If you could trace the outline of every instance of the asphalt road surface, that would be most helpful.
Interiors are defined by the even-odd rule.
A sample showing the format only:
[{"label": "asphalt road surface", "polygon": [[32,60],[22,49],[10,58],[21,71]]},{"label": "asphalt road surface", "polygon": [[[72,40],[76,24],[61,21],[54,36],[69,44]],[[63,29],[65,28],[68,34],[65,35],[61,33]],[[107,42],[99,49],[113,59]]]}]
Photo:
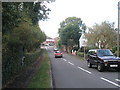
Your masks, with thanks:
[{"label": "asphalt road surface", "polygon": [[93,68],[89,68],[88,69],[87,64],[85,60],[80,60],[80,58],[72,55],[69,55],[65,53],[64,54],[63,58],[55,58],[54,54],[53,47],[50,47],[50,46],[46,48],[48,52],[49,58],[50,56],[52,71],[54,84],[54,88],[120,88],[120,84],[118,83],[120,83],[119,74],[118,72],[114,70],[110,70],[102,72],[98,72],[97,69]]}]

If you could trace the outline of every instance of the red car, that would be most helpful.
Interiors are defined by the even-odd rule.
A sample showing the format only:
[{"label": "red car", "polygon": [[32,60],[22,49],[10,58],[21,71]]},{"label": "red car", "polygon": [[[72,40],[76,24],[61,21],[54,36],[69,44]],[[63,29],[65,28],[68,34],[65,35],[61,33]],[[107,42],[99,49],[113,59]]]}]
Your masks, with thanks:
[{"label": "red car", "polygon": [[59,51],[57,51],[54,53],[56,59],[58,57],[63,57],[63,53]]}]

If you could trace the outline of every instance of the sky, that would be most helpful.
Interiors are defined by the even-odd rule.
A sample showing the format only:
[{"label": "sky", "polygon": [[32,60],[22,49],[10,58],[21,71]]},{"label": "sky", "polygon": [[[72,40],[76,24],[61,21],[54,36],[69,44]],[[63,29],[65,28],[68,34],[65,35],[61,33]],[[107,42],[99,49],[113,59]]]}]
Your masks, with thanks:
[{"label": "sky", "polygon": [[54,38],[60,35],[58,35],[58,30],[60,23],[61,22],[66,19],[66,18],[75,16],[76,17],[81,18],[84,23],[85,23],[87,27],[92,27],[95,23],[99,24],[103,22],[104,21],[115,22],[115,26],[117,29],[118,23],[118,3],[120,0],[56,0],[56,1],[45,5],[51,9],[51,12],[49,12],[49,17],[48,15],[49,19],[46,21],[39,21],[39,25],[42,31],[44,31],[46,35],[52,38]]}]

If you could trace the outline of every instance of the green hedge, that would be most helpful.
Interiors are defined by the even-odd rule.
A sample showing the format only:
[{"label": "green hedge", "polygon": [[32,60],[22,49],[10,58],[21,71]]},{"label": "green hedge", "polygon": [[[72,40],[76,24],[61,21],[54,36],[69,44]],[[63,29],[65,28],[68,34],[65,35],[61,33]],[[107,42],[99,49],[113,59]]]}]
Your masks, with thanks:
[{"label": "green hedge", "polygon": [[8,82],[11,80],[23,70],[29,65],[33,63],[38,57],[40,54],[40,49],[34,52],[28,53],[23,54],[25,55],[25,58],[22,64],[22,58],[23,58],[22,54],[18,52],[19,53],[13,53],[9,51],[9,54],[8,52],[3,54],[6,54],[4,55],[3,56],[2,72],[2,82],[3,86]]},{"label": "green hedge", "polygon": [[35,61],[38,57],[39,55],[40,57],[40,50],[37,50],[37,51],[29,53],[27,53],[25,54],[24,67],[26,65],[27,66]]}]

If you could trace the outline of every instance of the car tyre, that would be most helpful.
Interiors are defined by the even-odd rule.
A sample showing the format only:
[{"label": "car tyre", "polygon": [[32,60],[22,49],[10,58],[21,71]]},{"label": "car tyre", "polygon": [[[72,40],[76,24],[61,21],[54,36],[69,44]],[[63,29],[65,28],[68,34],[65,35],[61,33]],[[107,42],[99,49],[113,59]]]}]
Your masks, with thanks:
[{"label": "car tyre", "polygon": [[116,68],[116,71],[119,72],[120,72],[120,68]]},{"label": "car tyre", "polygon": [[99,72],[103,72],[103,65],[102,64],[98,64],[97,69]]},{"label": "car tyre", "polygon": [[92,68],[92,65],[88,60],[87,64],[88,68]]}]

